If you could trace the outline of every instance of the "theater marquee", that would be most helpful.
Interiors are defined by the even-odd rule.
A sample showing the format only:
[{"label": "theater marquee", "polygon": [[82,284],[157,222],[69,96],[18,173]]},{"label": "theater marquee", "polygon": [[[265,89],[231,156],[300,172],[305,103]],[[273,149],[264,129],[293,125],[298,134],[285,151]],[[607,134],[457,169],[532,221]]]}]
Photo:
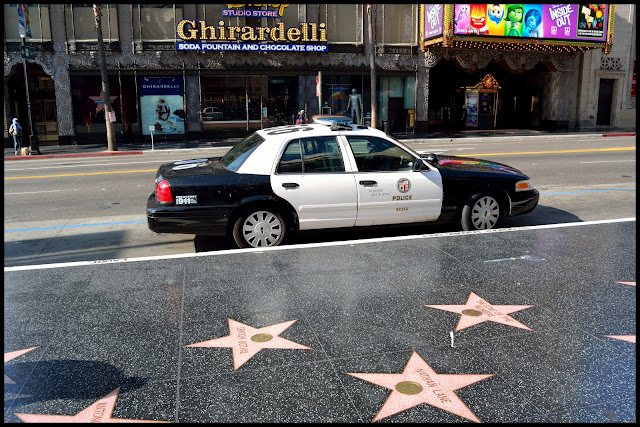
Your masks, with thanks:
[{"label": "theater marquee", "polygon": [[421,19],[422,49],[425,50],[429,47],[455,47],[485,49],[495,49],[573,52],[586,49],[603,48],[606,55],[612,49],[615,11],[615,6],[607,4],[428,4],[421,6]]}]

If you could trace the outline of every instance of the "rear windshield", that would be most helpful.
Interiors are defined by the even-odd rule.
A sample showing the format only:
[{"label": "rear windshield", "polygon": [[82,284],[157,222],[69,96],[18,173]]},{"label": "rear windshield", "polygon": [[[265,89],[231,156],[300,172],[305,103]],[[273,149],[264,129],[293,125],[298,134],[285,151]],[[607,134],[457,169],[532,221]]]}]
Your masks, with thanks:
[{"label": "rear windshield", "polygon": [[220,160],[221,165],[230,170],[237,171],[253,152],[265,139],[256,133],[254,132],[243,140],[231,148]]}]

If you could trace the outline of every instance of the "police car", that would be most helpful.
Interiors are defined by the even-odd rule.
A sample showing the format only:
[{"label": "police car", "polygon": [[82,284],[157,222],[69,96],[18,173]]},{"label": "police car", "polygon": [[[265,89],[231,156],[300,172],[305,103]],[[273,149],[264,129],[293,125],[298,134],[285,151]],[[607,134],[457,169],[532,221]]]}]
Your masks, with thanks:
[{"label": "police car", "polygon": [[503,164],[471,158],[430,155],[424,157],[382,131],[349,123],[319,124],[279,126],[256,131],[230,149],[223,157],[194,159],[163,164],[156,173],[156,188],[147,201],[148,227],[156,233],[183,233],[232,237],[239,247],[265,247],[282,245],[291,233],[298,231],[430,222],[458,222],[463,230],[491,229],[498,226],[505,215],[519,215],[532,211],[538,203],[539,193],[533,188],[530,178],[518,170]]}]

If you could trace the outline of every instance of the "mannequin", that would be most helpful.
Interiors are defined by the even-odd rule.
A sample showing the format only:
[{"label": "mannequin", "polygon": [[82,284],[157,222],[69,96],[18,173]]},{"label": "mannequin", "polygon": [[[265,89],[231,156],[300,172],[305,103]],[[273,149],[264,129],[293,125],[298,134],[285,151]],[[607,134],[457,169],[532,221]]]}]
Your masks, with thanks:
[{"label": "mannequin", "polygon": [[363,109],[363,105],[361,95],[357,93],[357,89],[353,88],[352,93],[349,97],[348,105],[345,111],[344,109],[343,115],[351,107],[351,116],[353,124],[361,124],[361,120]]}]

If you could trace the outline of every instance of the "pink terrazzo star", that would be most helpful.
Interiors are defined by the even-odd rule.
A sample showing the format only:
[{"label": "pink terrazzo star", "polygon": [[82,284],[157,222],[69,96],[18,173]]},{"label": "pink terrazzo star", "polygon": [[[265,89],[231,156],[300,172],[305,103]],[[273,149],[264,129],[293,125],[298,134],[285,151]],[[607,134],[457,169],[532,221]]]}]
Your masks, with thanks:
[{"label": "pink terrazzo star", "polygon": [[[4,363],[8,363],[7,362],[24,354],[37,348],[39,348],[37,346],[21,350],[10,352],[4,353]],[[15,382],[9,378],[5,373],[4,375],[4,384],[15,384]]]},{"label": "pink terrazzo star", "polygon": [[489,321],[532,331],[530,328],[512,318],[508,314],[528,308],[533,307],[532,305],[493,305],[471,292],[465,305],[426,305],[424,306],[438,309],[461,314],[462,315],[455,330],[456,331],[487,321]]},{"label": "pink terrazzo star", "polygon": [[[90,100],[91,99],[97,104],[96,109],[96,114],[101,111],[104,107],[104,91],[102,88],[100,95],[98,96],[89,96]],[[119,98],[117,97],[119,96],[110,96],[110,101],[113,103],[115,99]]]},{"label": "pink terrazzo star", "polygon": [[626,341],[629,342],[636,343],[636,335],[603,335],[610,338]]},{"label": "pink terrazzo star", "polygon": [[618,283],[632,286],[636,286],[636,282],[630,282],[619,281],[615,282]]},{"label": "pink terrazzo star", "polygon": [[231,348],[234,362],[234,370],[236,370],[263,349],[312,349],[310,348],[278,336],[291,326],[296,320],[281,323],[260,328],[254,328],[248,325],[241,323],[229,318],[228,322],[230,334],[226,336],[185,346],[188,347],[208,347],[221,348],[226,347]]},{"label": "pink terrazzo star", "polygon": [[62,415],[30,414],[18,413],[14,414],[25,423],[86,423],[90,422],[97,423],[139,423],[146,422],[165,423],[170,421],[141,420],[113,418],[111,417],[119,392],[120,386],[107,395],[94,403],[77,414],[72,416]]},{"label": "pink terrazzo star", "polygon": [[457,390],[493,376],[493,374],[468,375],[462,374],[438,374],[414,351],[401,374],[369,373],[346,373],[352,376],[392,390],[386,401],[376,416],[373,421],[377,421],[423,403],[443,410],[476,422],[481,422],[456,394]]}]

